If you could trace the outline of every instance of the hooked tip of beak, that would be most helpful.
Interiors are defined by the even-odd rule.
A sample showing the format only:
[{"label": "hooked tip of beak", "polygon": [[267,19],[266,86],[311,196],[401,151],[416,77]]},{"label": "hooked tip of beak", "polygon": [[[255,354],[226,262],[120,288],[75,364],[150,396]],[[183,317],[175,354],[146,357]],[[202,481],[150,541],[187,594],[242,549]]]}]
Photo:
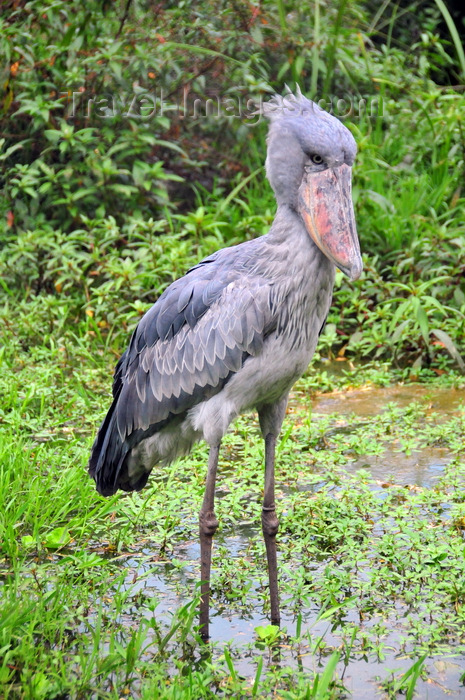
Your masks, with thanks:
[{"label": "hooked tip of beak", "polygon": [[345,269],[341,267],[340,269],[348,276],[351,281],[354,281],[360,278],[363,269],[363,265],[361,257],[358,257],[352,264],[349,268]]},{"label": "hooked tip of beak", "polygon": [[355,223],[351,193],[351,167],[344,165],[337,169],[327,169],[304,179],[299,192],[300,213],[308,233],[314,242],[326,256],[330,260],[351,280],[356,280],[360,277],[363,267]]}]

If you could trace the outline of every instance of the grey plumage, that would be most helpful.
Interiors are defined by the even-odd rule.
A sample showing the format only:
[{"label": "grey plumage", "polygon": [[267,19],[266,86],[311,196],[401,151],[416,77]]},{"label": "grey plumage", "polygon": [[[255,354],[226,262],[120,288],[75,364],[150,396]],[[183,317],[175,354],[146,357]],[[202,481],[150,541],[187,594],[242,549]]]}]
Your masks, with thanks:
[{"label": "grey plumage", "polygon": [[[329,166],[353,162],[356,148],[350,132],[338,121],[301,96],[277,98],[264,105],[266,115],[271,121],[268,142],[267,173],[280,205],[269,234],[261,238],[221,250],[202,261],[169,287],[142,319],[116,369],[113,390],[113,403],[94,444],[89,469],[101,494],[108,495],[120,488],[129,490],[142,488],[156,460],[167,461],[185,451],[205,432],[189,411],[223,391],[234,375],[239,386],[241,369],[255,362],[258,382],[263,376],[264,386],[245,387],[244,400],[238,400],[236,386],[230,413],[231,421],[240,411],[266,404],[277,380],[284,396],[309,362],[329,307],[333,280],[333,266],[310,239],[295,209],[297,192],[309,154],[318,152]],[[177,426],[187,421],[183,432],[191,434],[180,441],[179,449],[167,448],[165,454],[154,449],[152,460],[145,449],[137,451],[137,446],[168,427],[174,420]],[[275,373],[262,370],[264,345]],[[130,458],[131,453],[142,457],[140,465]],[[223,416],[222,423],[229,422],[229,416]]]},{"label": "grey plumage", "polygon": [[[270,121],[266,168],[279,208],[268,235],[219,251],[199,263],[184,276],[169,286],[140,322],[115,370],[112,404],[93,445],[89,469],[101,494],[110,495],[118,489],[139,490],[144,486],[152,468],[188,452],[194,442],[203,438],[211,447],[206,493],[200,519],[202,553],[202,577],[208,580],[211,555],[211,537],[217,525],[213,510],[214,485],[219,444],[231,421],[242,411],[257,409],[266,446],[266,475],[263,523],[269,565],[273,619],[279,620],[274,539],[278,526],[274,510],[274,445],[284,416],[288,392],[310,362],[331,301],[335,264],[354,279],[362,271],[350,194],[350,174],[357,147],[351,134],[339,121],[299,94],[274,99],[264,106],[265,115]],[[208,588],[203,591],[202,625],[208,637]]]}]

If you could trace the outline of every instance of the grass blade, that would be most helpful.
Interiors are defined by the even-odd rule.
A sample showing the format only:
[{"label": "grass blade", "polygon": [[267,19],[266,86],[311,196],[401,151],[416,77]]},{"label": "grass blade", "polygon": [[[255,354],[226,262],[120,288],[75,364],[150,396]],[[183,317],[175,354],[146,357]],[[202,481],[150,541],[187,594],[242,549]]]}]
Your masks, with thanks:
[{"label": "grass blade", "polygon": [[457,54],[461,69],[462,76],[465,76],[465,55],[461,40],[453,19],[443,0],[435,0],[436,4],[441,12],[448,27]]},{"label": "grass blade", "polygon": [[319,69],[319,53],[320,31],[320,9],[319,0],[315,0],[315,9],[314,32],[313,42],[312,63],[310,94],[312,100],[316,98]]},{"label": "grass blade", "polygon": [[327,691],[330,684],[333,679],[334,672],[336,668],[340,656],[340,652],[334,652],[329,659],[323,672],[319,677],[319,681],[317,687],[317,691],[315,695],[315,700],[324,700],[327,696]]},{"label": "grass blade", "polygon": [[258,691],[258,687],[261,676],[263,665],[263,658],[264,657],[260,656],[258,661],[257,668],[255,676],[254,684],[252,690],[252,697],[256,696]]}]

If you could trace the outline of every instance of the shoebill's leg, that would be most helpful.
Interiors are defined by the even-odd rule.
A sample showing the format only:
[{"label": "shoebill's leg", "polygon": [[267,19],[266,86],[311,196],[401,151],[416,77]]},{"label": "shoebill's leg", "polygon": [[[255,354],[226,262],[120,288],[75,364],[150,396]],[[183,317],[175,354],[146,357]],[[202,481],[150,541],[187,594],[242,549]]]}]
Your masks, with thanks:
[{"label": "shoebill's leg", "polygon": [[280,625],[276,540],[276,536],[279,525],[275,509],[275,489],[274,476],[276,439],[279,434],[286,410],[288,397],[287,395],[274,404],[267,405],[260,408],[259,415],[261,429],[265,442],[265,475],[264,498],[262,512],[262,527],[266,548],[269,579],[271,618],[271,624]]},{"label": "shoebill's leg", "polygon": [[200,634],[203,640],[208,640],[209,636],[209,612],[210,578],[212,551],[212,542],[213,536],[218,526],[218,522],[214,512],[214,499],[217,468],[220,445],[210,447],[206,484],[203,502],[199,516],[200,547],[201,561],[201,591],[200,614]]}]

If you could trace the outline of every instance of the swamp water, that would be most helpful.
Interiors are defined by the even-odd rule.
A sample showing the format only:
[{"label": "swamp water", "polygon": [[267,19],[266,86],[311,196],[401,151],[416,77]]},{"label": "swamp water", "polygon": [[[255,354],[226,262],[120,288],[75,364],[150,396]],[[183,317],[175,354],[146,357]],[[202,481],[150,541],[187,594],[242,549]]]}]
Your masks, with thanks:
[{"label": "swamp water", "polygon": [[[263,598],[253,593],[267,584],[263,576],[254,581],[251,573],[250,587],[240,604],[231,599],[220,602],[221,596],[213,594],[211,613],[211,636],[212,658],[220,657],[225,643],[229,644],[236,673],[253,684],[259,654],[264,658],[263,674],[271,666],[303,671],[321,672],[329,659],[322,649],[342,649],[343,642],[334,619],[318,619],[321,608],[313,602],[311,593],[306,597],[299,609],[285,605],[289,591],[281,584],[283,608],[282,627],[292,639],[299,630],[301,643],[288,644],[284,635],[277,654],[257,644],[256,627],[268,625],[268,613],[262,607]],[[379,611],[363,619],[356,607],[342,610],[338,620],[357,628],[357,634],[372,633],[374,627],[380,626],[379,638],[382,642],[375,651],[367,647],[365,652],[359,648],[349,652],[346,662],[339,661],[337,672],[349,694],[339,696],[360,699],[395,697],[387,693],[389,682],[406,672],[422,654],[412,653],[411,641],[404,639],[409,607],[402,601],[395,604],[383,614]],[[460,414],[465,404],[465,390],[445,389],[433,390],[421,386],[408,385],[385,388],[370,388],[323,395],[313,400],[311,421],[325,425],[321,439],[326,445],[337,435],[349,434],[361,423],[380,414],[389,406],[405,407],[413,404],[427,417],[434,414],[440,423]],[[143,591],[144,596],[158,601],[155,614],[159,622],[170,624],[176,611],[189,601],[189,590],[194,595],[199,566],[199,546],[196,539],[176,545],[170,561],[157,561],[150,548],[144,547],[135,555],[124,559],[131,596]],[[450,448],[441,444],[400,449],[396,437],[391,442],[385,441],[377,454],[351,456],[345,468],[349,474],[364,470],[370,474],[369,488],[381,501],[391,486],[409,490],[432,490],[453,458]],[[440,654],[425,653],[424,673],[416,681],[415,696],[432,700],[449,697],[465,697],[463,678],[465,671],[464,637],[456,644],[444,645]],[[215,587],[216,557],[227,557],[232,568],[240,557],[240,567],[252,544],[261,538],[260,526],[247,520],[237,527],[226,526],[215,540],[213,556],[212,586]],[[313,478],[308,482],[300,477],[294,488],[310,496],[324,483]],[[280,494],[287,492],[288,486],[280,484],[279,456],[277,462],[277,510],[282,515]],[[131,627],[137,626],[138,606],[126,610],[126,624]],[[290,412],[300,416],[299,400],[296,396],[290,403]],[[368,577],[370,568],[379,566],[373,559],[358,575]],[[299,566],[299,561],[290,557],[286,566]],[[217,498],[221,502],[222,492],[220,483]],[[447,504],[441,517],[447,519]],[[428,625],[426,608],[423,623]],[[325,641],[318,648],[318,639]],[[423,517],[420,507],[418,517]]]}]

